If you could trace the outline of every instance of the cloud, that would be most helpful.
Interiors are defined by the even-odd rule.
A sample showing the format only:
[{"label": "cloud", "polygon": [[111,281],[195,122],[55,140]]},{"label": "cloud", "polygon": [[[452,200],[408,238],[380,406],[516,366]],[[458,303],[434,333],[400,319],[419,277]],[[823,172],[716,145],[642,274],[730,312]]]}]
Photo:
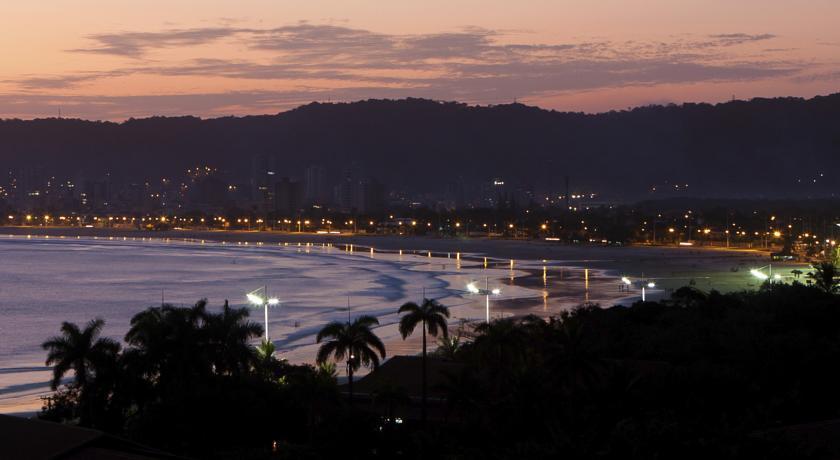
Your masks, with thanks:
[{"label": "cloud", "polygon": [[260,31],[253,34],[252,47],[267,50],[276,50],[291,53],[299,52],[311,55],[316,54],[324,55],[329,54],[336,55],[350,53],[374,53],[389,49],[397,43],[398,37],[364,30],[327,24],[317,25],[305,23],[298,24]]},{"label": "cloud", "polygon": [[101,78],[99,75],[88,75],[81,74],[77,75],[55,76],[36,76],[26,77],[14,80],[6,80],[5,83],[12,83],[25,90],[63,89],[69,88],[75,86],[79,83],[87,81],[94,80]]},{"label": "cloud", "polygon": [[127,75],[130,71],[123,69],[108,71],[94,71],[80,72],[75,74],[42,76],[27,76],[22,78],[11,80],[6,80],[3,82],[14,84],[24,90],[31,90],[35,91],[49,89],[66,89],[74,87],[82,83],[90,82],[106,78],[117,77]]},{"label": "cloud", "polygon": [[840,70],[833,70],[829,71],[824,71],[805,74],[796,76],[793,80],[798,83],[808,83],[820,81],[840,81]]},{"label": "cloud", "polygon": [[788,75],[796,72],[796,68],[768,67],[757,65],[715,65],[664,59],[618,60],[575,60],[567,62],[518,62],[494,65],[474,64],[460,66],[459,77],[448,80],[445,84],[453,94],[456,88],[469,88],[474,92],[492,93],[497,92],[507,95],[528,96],[540,93],[569,91],[664,84],[692,83],[706,81],[741,81]]},{"label": "cloud", "polygon": [[[0,94],[0,105],[3,109],[0,118],[33,118],[53,116],[59,106],[66,117],[99,120],[117,120],[154,115],[175,116],[185,115],[220,116],[250,113],[273,113],[292,108],[317,100],[347,101],[368,98],[397,98],[402,93],[386,88],[345,88],[336,90],[242,91],[190,94],[136,95],[122,96],[92,96],[21,94]],[[432,97],[423,93],[420,97]]]},{"label": "cloud", "polygon": [[769,40],[777,37],[773,34],[756,34],[734,33],[729,33],[727,34],[721,34],[711,35],[710,37],[717,40],[718,45],[723,46],[730,46],[742,44],[744,43]]},{"label": "cloud", "polygon": [[[122,104],[133,104],[148,113],[221,113],[234,107],[255,112],[288,107],[291,101],[303,103],[327,96],[343,100],[376,97],[428,97],[478,103],[492,103],[547,94],[642,85],[756,80],[797,75],[806,67],[802,63],[780,61],[767,55],[739,53],[738,46],[774,39],[772,34],[728,33],[695,37],[683,36],[667,41],[624,41],[594,40],[571,43],[527,43],[527,34],[471,27],[449,32],[425,34],[386,34],[334,24],[299,23],[262,30],[231,25],[190,29],[170,29],[158,32],[125,32],[91,35],[94,44],[89,48],[72,51],[151,59],[133,60],[131,65],[104,71],[84,71],[56,76],[28,76],[13,81],[36,106],[50,103],[50,96],[38,97],[40,92],[66,91],[69,103],[100,109],[111,115],[122,112],[136,116]],[[72,88],[84,84],[92,88],[97,80],[121,77],[131,75],[170,77],[216,77],[230,80],[233,89],[238,81],[284,82],[288,90],[260,92],[231,91],[196,95],[101,97],[72,97]],[[245,50],[236,59],[200,56],[180,61],[155,60],[154,51],[164,48],[186,48],[228,40]]]},{"label": "cloud", "polygon": [[141,57],[152,49],[174,47],[191,46],[210,43],[220,39],[230,37],[240,33],[241,29],[226,27],[208,27],[210,28],[174,29],[158,32],[122,32],[91,35],[87,37],[96,43],[93,47],[67,50],[73,52],[113,55],[137,58]]}]

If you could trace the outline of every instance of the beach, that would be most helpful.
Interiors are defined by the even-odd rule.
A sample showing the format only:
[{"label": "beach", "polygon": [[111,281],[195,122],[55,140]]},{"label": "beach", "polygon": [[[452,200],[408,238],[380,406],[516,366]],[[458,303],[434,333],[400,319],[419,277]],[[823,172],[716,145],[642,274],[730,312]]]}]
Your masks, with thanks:
[{"label": "beach", "polygon": [[[234,305],[245,306],[244,299],[234,298],[253,285],[273,284],[283,296],[286,305],[272,316],[272,338],[283,358],[296,363],[312,362],[315,351],[314,334],[325,322],[347,316],[346,302],[353,314],[374,314],[382,324],[376,331],[385,341],[389,356],[418,353],[420,349],[420,336],[402,340],[396,330],[396,308],[404,301],[419,301],[424,295],[436,298],[453,310],[451,324],[482,321],[486,313],[484,297],[466,294],[465,287],[469,281],[501,289],[501,295],[492,297],[490,316],[494,318],[532,314],[548,318],[587,302],[605,307],[639,300],[638,281],[655,280],[656,287],[648,290],[648,299],[659,299],[678,287],[693,283],[698,289],[727,291],[749,289],[758,285],[748,269],[767,265],[768,254],[757,251],[733,251],[675,247],[623,247],[567,246],[549,242],[535,241],[376,236],[336,236],[263,232],[180,231],[148,232],[113,229],[8,227],[0,229],[0,238],[16,243],[16,255],[6,258],[7,281],[29,269],[45,270],[34,257],[53,258],[57,252],[39,254],[37,250],[62,250],[72,241],[75,250],[70,267],[67,281],[54,274],[51,280],[61,292],[38,292],[39,287],[21,278],[20,287],[28,292],[7,295],[3,302],[7,317],[0,342],[0,406],[0,412],[30,412],[38,410],[49,374],[37,344],[57,332],[61,320],[85,321],[103,312],[84,303],[111,302],[117,310],[109,313],[109,334],[119,339],[127,328],[130,316],[151,305],[160,296],[178,305],[188,305],[206,296],[216,308],[228,296]],[[123,273],[114,268],[89,278],[78,268],[93,249],[106,250],[107,257],[123,260]],[[28,345],[18,350],[8,337],[11,328],[24,330]],[[630,277],[635,284],[624,288],[620,277]],[[9,322],[10,314],[18,308],[20,320]],[[788,263],[774,269],[783,272],[797,266]],[[20,309],[14,299],[29,303]],[[251,318],[258,322],[262,315],[254,313]],[[101,298],[122,295],[124,299]],[[209,261],[212,268],[201,271]],[[63,300],[69,295],[76,303]]]},{"label": "beach", "polygon": [[[28,227],[0,227],[0,234],[43,236],[122,237],[134,237],[184,239],[230,242],[312,244],[352,245],[384,251],[405,251],[417,253],[431,253],[436,257],[460,253],[468,256],[487,256],[497,264],[505,264],[512,260],[537,265],[544,260],[546,264],[607,270],[617,276],[623,275],[660,280],[662,288],[666,290],[690,284],[693,279],[696,286],[705,289],[716,289],[724,292],[753,288],[758,285],[749,274],[749,268],[765,267],[771,264],[768,250],[754,249],[731,249],[696,246],[626,246],[570,245],[546,240],[519,240],[479,237],[455,237],[445,238],[386,235],[330,235],[310,233],[292,233],[268,231],[187,230],[149,231],[107,228],[53,227]],[[773,264],[783,273],[796,268],[808,268],[807,264],[787,262]]]}]

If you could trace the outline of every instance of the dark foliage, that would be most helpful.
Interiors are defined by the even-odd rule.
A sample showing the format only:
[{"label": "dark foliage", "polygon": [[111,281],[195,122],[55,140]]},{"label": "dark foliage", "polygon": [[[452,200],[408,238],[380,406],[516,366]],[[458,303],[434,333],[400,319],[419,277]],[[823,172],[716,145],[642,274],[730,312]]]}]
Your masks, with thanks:
[{"label": "dark foliage", "polygon": [[47,364],[54,364],[57,380],[69,369],[76,370],[74,379],[48,399],[40,415],[43,419],[73,423],[118,434],[167,451],[203,458],[269,458],[280,445],[290,452],[319,452],[304,445],[317,439],[318,429],[333,420],[342,407],[334,376],[329,372],[309,366],[293,366],[275,358],[270,343],[253,348],[247,343],[262,334],[262,327],[249,321],[247,309],[232,309],[225,303],[220,313],[209,312],[203,299],[188,309],[166,305],[148,309],[134,316],[125,339],[128,347],[118,355],[118,343],[97,337],[104,322],[92,321],[83,331],[71,323],[62,325],[62,334],[43,343],[50,353]]},{"label": "dark foliage", "polygon": [[[759,291],[728,294],[704,293],[690,287],[676,292],[672,299],[610,308],[582,307],[548,320],[531,317],[498,320],[476,328],[473,340],[452,348],[447,359],[457,361],[459,371],[445,376],[446,401],[437,405],[435,418],[424,425],[415,420],[396,424],[396,418],[412,401],[399,386],[383,386],[372,395],[372,401],[348,405],[337,388],[332,369],[290,365],[273,359],[266,348],[241,362],[238,347],[255,334],[234,332],[248,329],[246,320],[223,322],[207,313],[202,302],[191,308],[160,307],[138,314],[128,335],[129,348],[119,355],[119,379],[97,370],[87,374],[86,388],[110,388],[97,401],[118,417],[93,418],[82,421],[164,449],[205,458],[384,458],[513,459],[525,458],[644,459],[826,458],[819,452],[773,432],[789,425],[840,418],[840,297],[820,288],[798,284],[766,284]],[[322,355],[355,354],[363,343],[371,366],[382,356],[368,335],[372,321],[365,318],[360,324],[333,324],[321,338],[332,344]],[[42,416],[56,420],[74,420],[88,401],[78,395],[86,390],[73,381],[58,393]],[[339,347],[337,340],[345,335],[360,346]]]},{"label": "dark foliage", "polygon": [[723,295],[715,292],[705,294],[689,288],[676,292],[672,301],[635,303],[631,308],[583,307],[546,322],[536,318],[498,320],[479,328],[476,340],[460,349],[458,358],[467,364],[462,374],[449,376],[450,414],[456,422],[446,436],[467,459],[480,454],[495,458],[669,458],[809,458],[810,453],[775,437],[762,437],[761,432],[785,425],[840,417],[840,371],[832,364],[840,358],[840,298],[801,284],[767,285],[756,292]]}]

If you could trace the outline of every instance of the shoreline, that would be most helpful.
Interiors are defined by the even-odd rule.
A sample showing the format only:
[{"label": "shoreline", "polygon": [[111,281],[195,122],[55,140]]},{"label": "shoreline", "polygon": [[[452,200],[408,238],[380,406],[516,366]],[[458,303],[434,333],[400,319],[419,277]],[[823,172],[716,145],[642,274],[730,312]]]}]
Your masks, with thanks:
[{"label": "shoreline", "polygon": [[702,252],[708,254],[754,254],[769,255],[769,250],[694,246],[653,246],[631,245],[626,246],[572,245],[535,239],[529,240],[477,237],[437,237],[417,236],[303,233],[274,231],[214,230],[177,230],[151,231],[135,229],[50,226],[0,226],[0,234],[99,237],[135,237],[206,240],[223,242],[316,243],[350,244],[371,248],[395,251],[399,250],[466,253],[502,259],[553,260],[577,259],[581,262],[597,262],[600,256],[610,255],[614,251],[634,252],[641,251],[672,251],[676,253]]},{"label": "shoreline", "polygon": [[[535,285],[537,273],[527,265],[533,261],[517,261],[515,269],[509,268],[507,260],[493,259],[488,262],[484,271],[484,257],[473,254],[449,253],[434,245],[423,244],[424,250],[405,250],[405,261],[400,250],[382,249],[382,245],[377,245],[377,259],[390,264],[399,263],[404,270],[426,272],[444,284],[449,292],[443,299],[458,315],[475,323],[479,322],[478,315],[483,320],[483,299],[460,295],[461,283],[489,275],[495,285],[501,286],[505,295],[492,301],[492,317],[506,317],[533,314],[549,316],[569,307],[583,303],[583,282],[579,273],[573,285],[565,283],[566,294],[557,299],[565,299],[549,312],[542,307],[547,299]],[[253,232],[233,234],[204,234],[110,231],[106,232],[67,228],[41,228],[36,230],[24,227],[0,231],[0,236],[10,240],[40,242],[58,241],[75,242],[78,238],[86,242],[120,243],[126,240],[138,243],[142,240],[153,244],[170,243],[180,246],[205,243],[222,246],[226,241],[229,248],[286,248],[282,242],[276,243],[277,238],[254,238],[265,235]],[[41,403],[39,397],[51,393],[45,386],[35,383],[46,370],[39,369],[25,387],[13,386],[0,393],[0,413],[31,413],[39,408]],[[415,354],[419,352],[420,337],[412,337],[407,340],[394,339],[396,324],[393,320],[397,306],[381,318],[386,318],[381,328],[383,336],[392,338],[386,340],[390,356]],[[311,362],[310,355],[314,354],[314,344],[294,345],[299,339],[287,336],[289,349],[280,348],[281,356],[287,356],[295,362]],[[613,292],[598,287],[605,281],[604,270],[592,273],[592,293],[603,301],[604,306],[612,306]],[[357,245],[353,251],[341,251],[344,244],[355,244],[345,240],[331,242],[336,256],[357,254],[365,260],[368,256],[368,249]],[[287,241],[290,251],[292,246],[304,245],[309,254],[309,246],[302,242]],[[319,253],[323,251],[321,242],[311,245],[318,248]],[[393,248],[402,239],[390,239]],[[252,242],[247,247],[233,242]],[[565,267],[566,272],[574,271],[574,267]],[[562,292],[559,286],[551,293]],[[303,250],[299,247],[295,250],[299,253]],[[570,295],[573,290],[581,291]],[[218,235],[225,238],[211,238]]]},{"label": "shoreline", "polygon": [[[460,252],[464,261],[481,263],[484,258],[490,268],[501,268],[512,262],[519,269],[530,264],[530,268],[561,267],[602,270],[605,275],[616,278],[627,276],[637,282],[648,279],[656,280],[658,294],[651,290],[652,298],[659,299],[682,286],[692,286],[708,291],[730,292],[757,288],[761,284],[749,275],[749,269],[771,265],[769,250],[691,246],[644,246],[640,245],[618,246],[574,245],[538,240],[525,240],[474,238],[445,238],[418,236],[376,235],[335,235],[270,231],[208,230],[180,230],[150,231],[134,229],[73,227],[0,226],[0,234],[23,236],[113,238],[142,238],[246,244],[331,244],[338,247],[351,245],[358,249],[394,254],[401,253],[439,257],[453,257]],[[640,289],[637,285],[634,290],[610,297],[607,301],[624,303],[640,297]],[[809,269],[809,265],[795,262],[773,262],[773,270]]]},{"label": "shoreline", "polygon": [[[657,289],[667,294],[682,286],[694,286],[701,290],[727,292],[754,289],[760,284],[748,274],[750,269],[770,265],[770,251],[758,249],[682,246],[644,246],[640,245],[620,246],[573,245],[539,240],[525,240],[474,238],[445,238],[418,236],[376,235],[335,235],[270,231],[208,230],[180,230],[150,231],[134,229],[73,227],[0,226],[0,234],[24,236],[114,238],[142,238],[250,244],[331,244],[337,247],[351,245],[358,249],[395,254],[404,251],[408,254],[448,257],[461,253],[464,262],[481,262],[485,257],[490,268],[501,268],[512,262],[520,269],[520,265],[579,268],[602,270],[608,276],[619,278],[626,275],[637,281],[648,279],[656,280]],[[772,262],[774,270],[808,269],[810,265],[794,262]],[[634,292],[626,292],[609,298],[608,302],[624,302],[641,298],[638,286]],[[661,299],[663,294],[657,295],[654,290],[652,298]]]},{"label": "shoreline", "polygon": [[[457,278],[461,267],[481,270],[486,256],[488,270],[492,271],[494,282],[506,292],[519,291],[519,295],[492,301],[492,317],[506,317],[533,314],[543,317],[555,316],[568,309],[587,303],[597,304],[604,308],[632,303],[640,299],[639,289],[619,290],[619,277],[627,275],[635,280],[656,279],[657,289],[648,291],[648,301],[667,297],[674,288],[690,284],[704,290],[716,289],[726,292],[751,288],[755,283],[746,269],[767,265],[768,254],[762,251],[741,249],[629,246],[621,247],[571,246],[541,241],[420,237],[299,234],[251,231],[192,231],[176,230],[157,232],[103,228],[47,227],[0,227],[0,237],[74,238],[118,240],[127,239],[147,239],[177,242],[194,242],[280,245],[331,244],[338,249],[345,245],[354,245],[356,253],[365,254],[371,248],[390,257],[404,252],[413,258],[435,257],[434,263],[443,262],[440,270],[430,266],[436,278],[448,284],[450,289],[459,289],[452,280]],[[26,412],[40,408],[40,400],[30,392],[23,392],[18,398],[6,396],[1,412]],[[419,349],[420,337],[389,341],[390,356],[416,354]],[[457,309],[481,310],[482,301],[471,299]],[[789,269],[798,264],[774,264],[773,271]],[[584,273],[589,280],[589,289],[585,288]],[[523,289],[530,291],[529,295],[521,295]],[[395,325],[382,326],[390,331]]]}]

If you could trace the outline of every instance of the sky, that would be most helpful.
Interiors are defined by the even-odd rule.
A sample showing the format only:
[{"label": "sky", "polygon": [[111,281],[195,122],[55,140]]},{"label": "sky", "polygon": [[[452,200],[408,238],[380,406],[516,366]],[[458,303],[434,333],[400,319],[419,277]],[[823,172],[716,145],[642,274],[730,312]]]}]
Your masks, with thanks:
[{"label": "sky", "polygon": [[564,111],[600,112],[642,105],[785,96],[810,97],[840,90],[840,0],[447,0],[140,0],[3,0],[0,7],[0,118],[40,118],[58,115],[106,121],[157,115],[194,115],[204,117],[275,113],[314,101],[348,102],[362,99],[420,97],[485,105],[517,102]]}]

